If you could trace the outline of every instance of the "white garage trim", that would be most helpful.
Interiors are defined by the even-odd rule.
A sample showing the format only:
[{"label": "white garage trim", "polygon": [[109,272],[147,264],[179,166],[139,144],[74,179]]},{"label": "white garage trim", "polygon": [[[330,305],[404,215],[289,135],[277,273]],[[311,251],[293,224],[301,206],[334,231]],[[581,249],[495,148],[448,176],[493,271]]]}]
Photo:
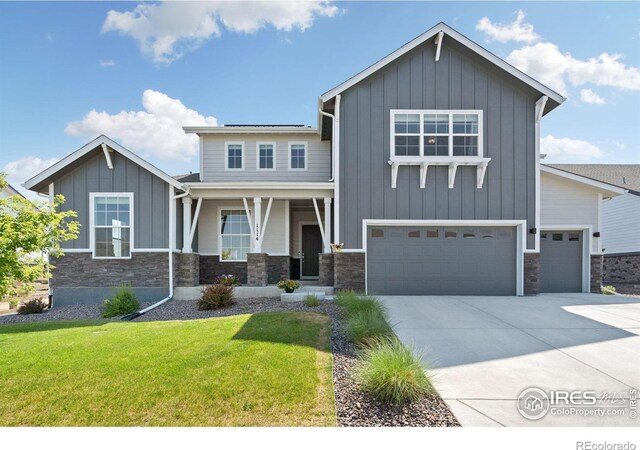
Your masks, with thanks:
[{"label": "white garage trim", "polygon": [[544,225],[541,229],[541,231],[583,231],[583,258],[582,265],[583,263],[582,272],[583,277],[582,284],[582,292],[586,293],[590,293],[590,267],[592,239],[592,225],[560,225],[556,226],[552,225]]},{"label": "white garage trim", "polygon": [[362,229],[363,249],[365,253],[365,293],[368,293],[368,278],[367,269],[368,259],[367,252],[368,230],[368,226],[450,226],[454,227],[477,226],[490,226],[516,227],[517,236],[516,241],[516,295],[520,296],[524,296],[524,250],[526,247],[526,220],[499,220],[495,221],[491,220],[413,220],[391,219],[363,219]]}]

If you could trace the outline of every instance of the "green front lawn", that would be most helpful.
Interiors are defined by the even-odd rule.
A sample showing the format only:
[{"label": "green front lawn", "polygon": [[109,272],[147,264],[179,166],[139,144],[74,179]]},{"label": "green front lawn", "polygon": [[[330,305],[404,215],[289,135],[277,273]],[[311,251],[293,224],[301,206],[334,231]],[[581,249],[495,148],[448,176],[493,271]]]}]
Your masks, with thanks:
[{"label": "green front lawn", "polygon": [[136,323],[128,322],[70,322],[0,325],[0,426],[335,426],[335,414],[329,345],[330,323],[328,316],[313,313],[285,312],[247,315],[201,320]]}]

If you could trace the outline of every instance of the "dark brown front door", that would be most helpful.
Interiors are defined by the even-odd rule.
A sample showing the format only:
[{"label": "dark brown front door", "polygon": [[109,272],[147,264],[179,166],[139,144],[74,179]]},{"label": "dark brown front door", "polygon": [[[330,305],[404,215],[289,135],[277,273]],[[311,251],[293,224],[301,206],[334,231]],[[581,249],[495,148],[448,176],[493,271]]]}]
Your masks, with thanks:
[{"label": "dark brown front door", "polygon": [[319,255],[322,251],[322,238],[319,227],[318,225],[302,225],[302,277],[317,277],[319,274]]}]

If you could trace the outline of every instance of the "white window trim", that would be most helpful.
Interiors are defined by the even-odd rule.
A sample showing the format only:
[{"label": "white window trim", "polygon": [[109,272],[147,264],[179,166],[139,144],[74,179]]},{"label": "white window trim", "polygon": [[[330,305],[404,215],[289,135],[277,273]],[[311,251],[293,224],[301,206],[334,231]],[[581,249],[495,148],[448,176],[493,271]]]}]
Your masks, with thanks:
[{"label": "white window trim", "polygon": [[[277,145],[275,141],[270,142],[264,141],[256,142],[256,171],[276,171],[276,165]],[[273,168],[260,168],[260,145],[271,145],[273,148]]]},{"label": "white window trim", "polygon": [[[431,160],[440,162],[443,160],[464,162],[473,159],[483,159],[483,140],[484,136],[483,121],[483,110],[445,110],[433,109],[429,110],[409,109],[392,109],[390,112],[390,160],[399,162],[418,159],[427,162]],[[453,114],[478,114],[478,155],[474,156],[453,156],[453,134],[452,118]],[[427,114],[432,114],[449,115],[448,152],[448,156],[424,156],[424,121],[423,116]],[[395,121],[394,119],[397,114],[420,114],[419,129],[419,148],[420,154],[411,156],[395,155]],[[464,134],[456,133],[455,136],[476,136],[476,134]],[[434,135],[443,135],[437,133]]]},{"label": "white window trim", "polygon": [[[93,260],[94,259],[131,259],[132,255],[134,252],[134,218],[135,214],[134,203],[134,193],[130,192],[89,192],[89,237],[90,241],[89,245]],[[130,207],[130,224],[128,227],[130,231],[130,247],[129,256],[124,257],[108,256],[96,256],[95,251],[95,200],[96,197],[129,197]]]},{"label": "white window trim", "polygon": [[[218,254],[219,262],[225,263],[230,262],[246,262],[248,259],[222,259],[222,242],[221,219],[221,210],[240,211],[246,213],[244,206],[237,204],[239,205],[222,206],[218,206],[218,210],[216,226],[217,228],[216,230],[218,242]],[[250,253],[252,250],[252,238],[250,240]],[[249,235],[250,239],[253,235],[250,230]],[[248,213],[252,213],[251,208]]]},{"label": "white window trim", "polygon": [[[288,170],[293,171],[307,171],[309,164],[309,147],[307,141],[288,141]],[[304,145],[305,149],[305,156],[304,160],[305,164],[304,168],[291,168],[291,153],[293,145]]]},{"label": "white window trim", "polygon": [[[227,141],[224,143],[225,147],[224,157],[225,159],[225,171],[244,171],[245,167],[245,145],[244,141]],[[229,145],[241,145],[241,162],[242,168],[229,168]]]}]

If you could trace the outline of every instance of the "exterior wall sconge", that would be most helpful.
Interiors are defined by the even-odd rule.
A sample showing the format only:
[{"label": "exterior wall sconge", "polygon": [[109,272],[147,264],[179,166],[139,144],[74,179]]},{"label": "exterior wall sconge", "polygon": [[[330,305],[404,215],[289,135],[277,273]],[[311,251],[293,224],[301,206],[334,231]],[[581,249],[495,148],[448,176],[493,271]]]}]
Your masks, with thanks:
[{"label": "exterior wall sconge", "polygon": [[598,232],[594,232],[593,235],[593,237],[598,238],[602,237],[601,236],[601,234],[598,230]]},{"label": "exterior wall sconge", "polygon": [[531,228],[529,231],[530,234],[535,235],[537,232],[537,228]]}]

